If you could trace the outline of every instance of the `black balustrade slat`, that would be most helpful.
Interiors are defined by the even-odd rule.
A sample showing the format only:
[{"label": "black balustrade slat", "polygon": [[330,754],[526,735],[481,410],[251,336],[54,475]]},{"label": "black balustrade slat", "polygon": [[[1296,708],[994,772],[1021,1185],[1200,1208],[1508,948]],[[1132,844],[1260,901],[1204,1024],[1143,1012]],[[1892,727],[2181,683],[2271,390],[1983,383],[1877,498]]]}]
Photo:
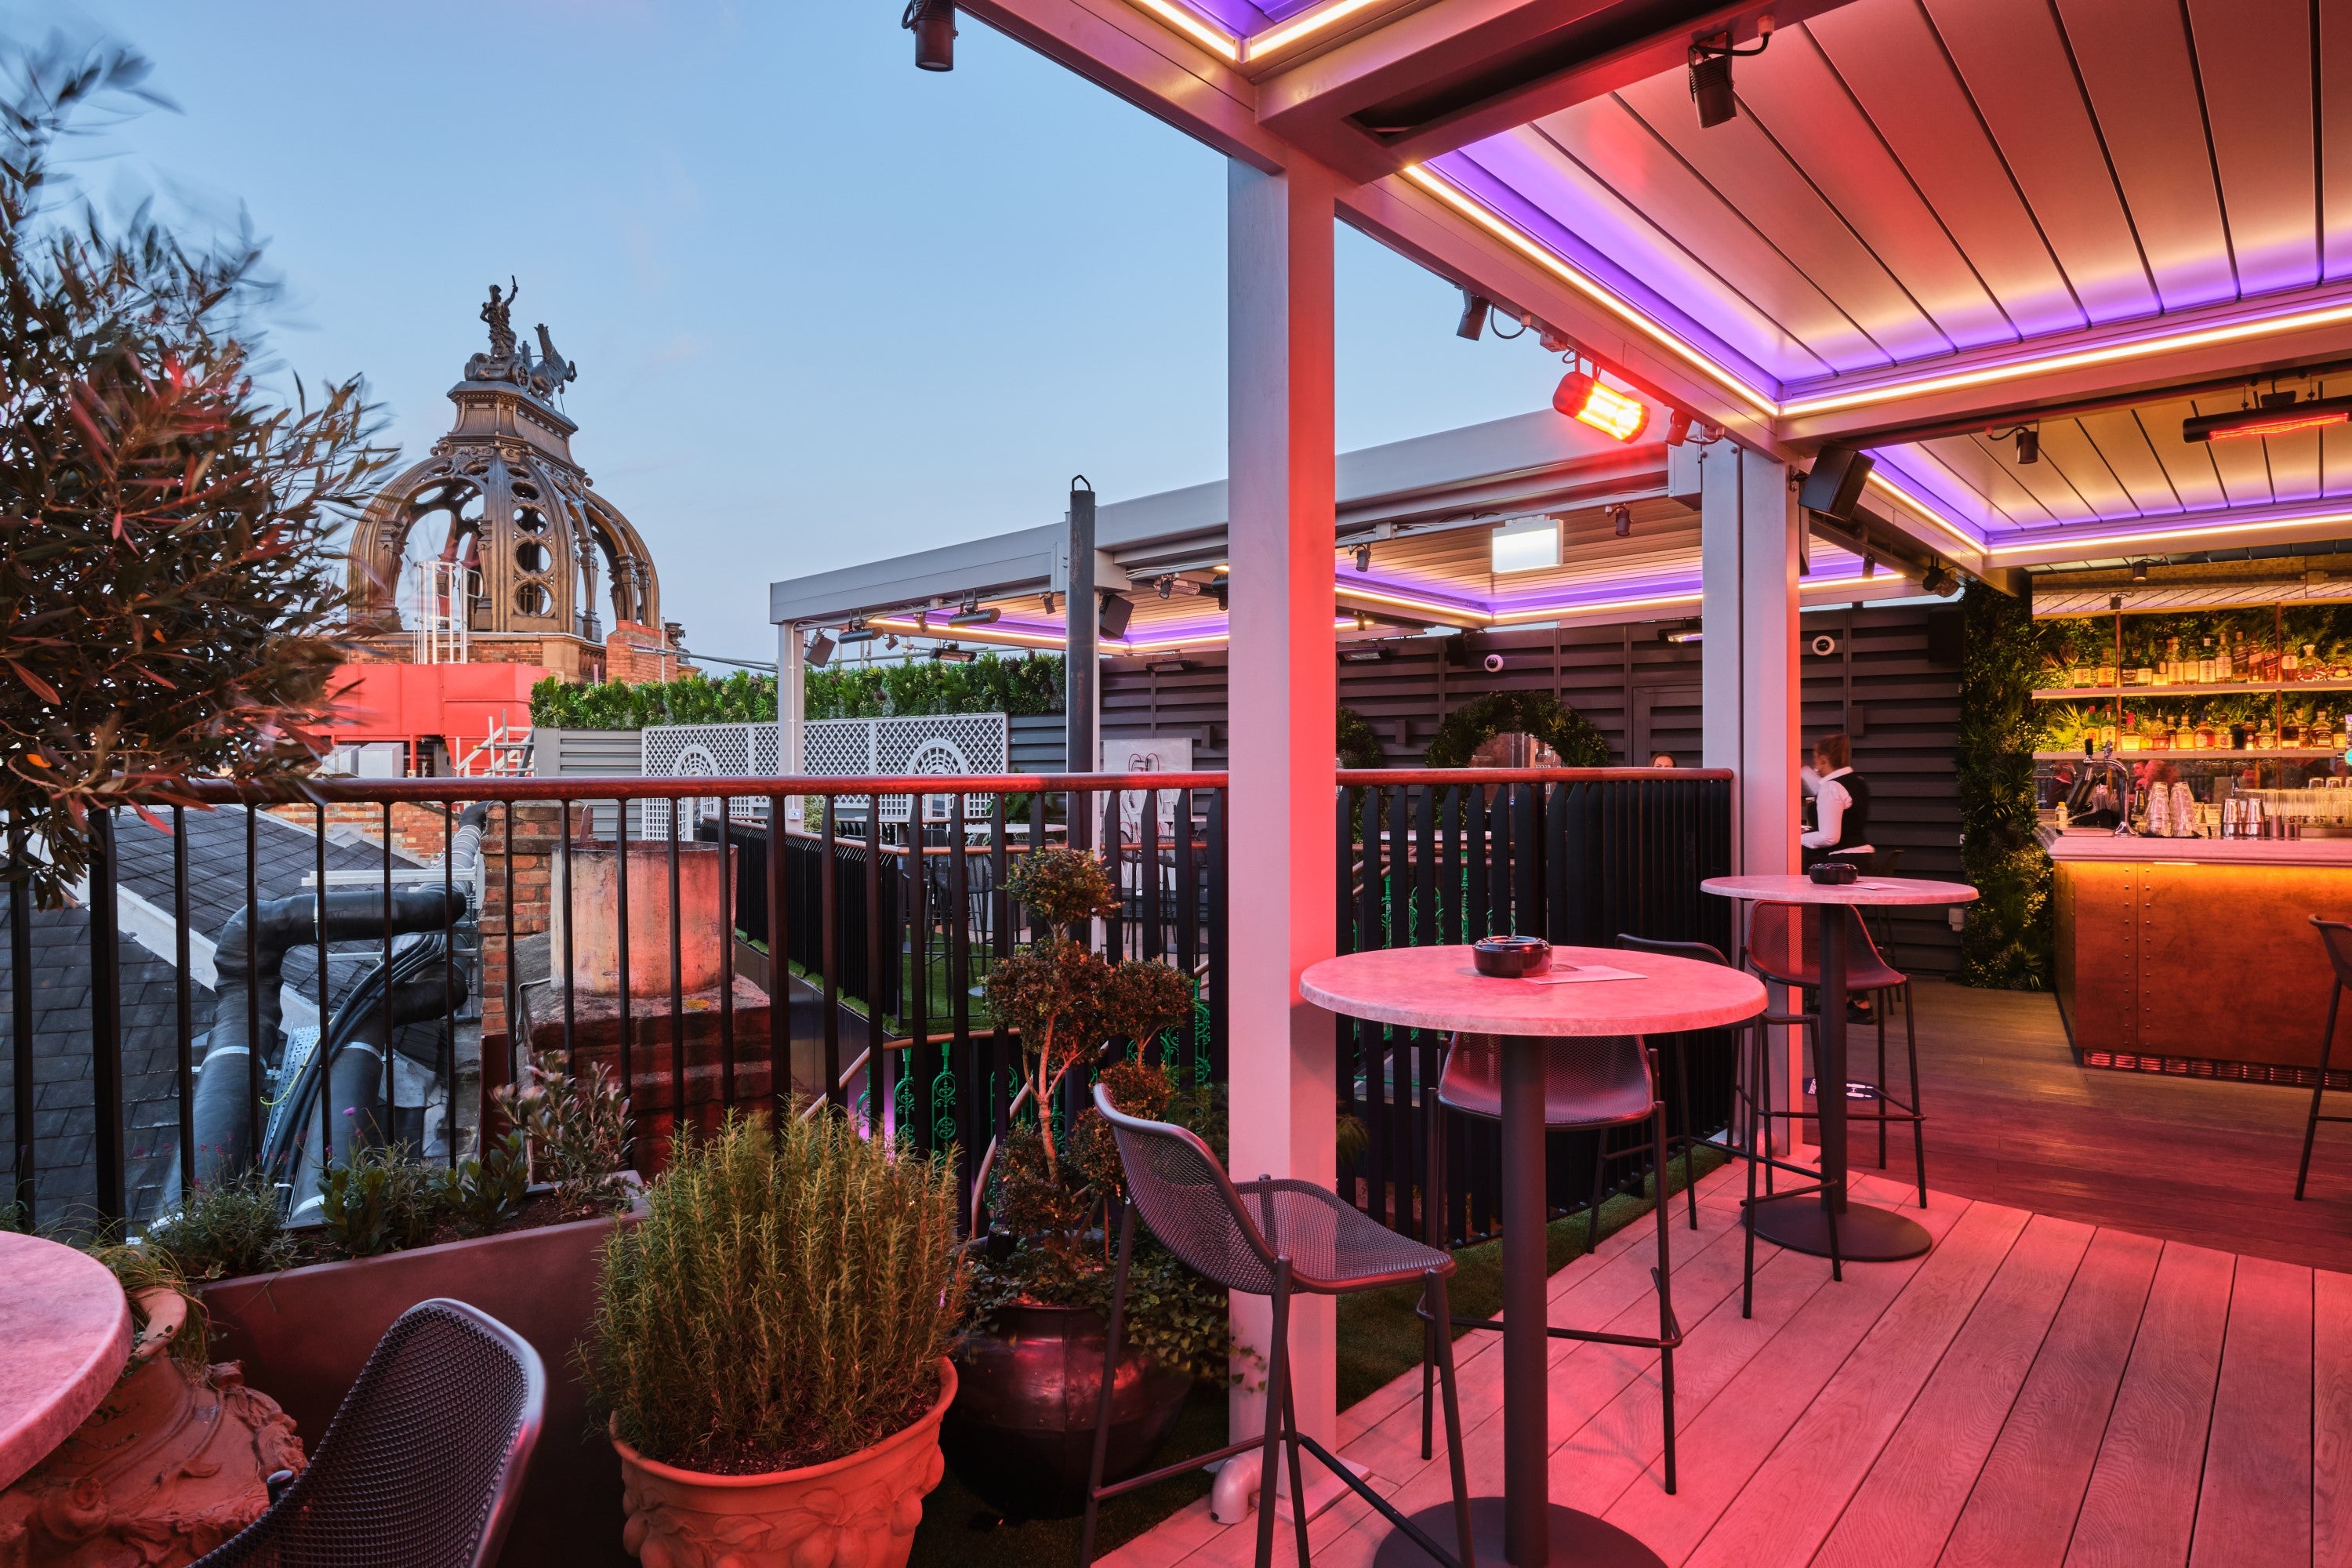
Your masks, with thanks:
[{"label": "black balustrade slat", "polygon": [[1230,784],[1212,791],[1209,805],[1210,862],[1209,868],[1211,1069],[1213,1082],[1226,1082],[1229,1064],[1230,1015],[1225,978],[1230,973],[1230,873],[1228,816]]},{"label": "black balustrade slat", "polygon": [[[1176,792],[1175,808],[1173,933],[1176,966],[1189,978],[1197,973],[1201,931],[1198,852],[1193,830],[1194,793],[1188,789]],[[1184,1028],[1189,1066],[1189,1039],[1192,1030],[1189,1018]]]},{"label": "black balustrade slat", "polygon": [[1413,848],[1414,927],[1411,940],[1412,945],[1434,945],[1440,942],[1436,894],[1437,888],[1435,792],[1431,785],[1411,785],[1413,814]]},{"label": "black balustrade slat", "polygon": [[317,901],[314,923],[320,1034],[311,1049],[319,1054],[318,1131],[320,1168],[322,1173],[331,1161],[334,1144],[332,1096],[330,1091],[331,1061],[326,1052],[326,1028],[331,1015],[326,922],[323,918],[328,884],[327,868],[328,824],[325,804],[314,805],[314,875]]},{"label": "black balustrade slat", "polygon": [[1457,785],[1444,786],[1438,825],[1438,902],[1441,944],[1454,945],[1465,940],[1463,885],[1464,875],[1463,810],[1462,792]]},{"label": "black balustrade slat", "polygon": [[[447,1166],[454,1171],[458,1163],[458,1116],[455,1093],[457,1020],[460,1007],[457,980],[454,862],[455,810],[446,804],[441,810],[444,830],[442,866],[444,877],[444,979],[440,1037],[436,1055],[436,1077],[442,1098],[444,1132]],[[320,1042],[320,1068],[325,1068],[324,1047],[328,1018],[325,946],[323,939],[323,913],[326,908],[326,878],[323,867],[323,834],[320,839],[321,867],[317,879],[320,931],[320,966],[321,1001]],[[323,1172],[327,1146],[322,1140],[320,1156]],[[324,1102],[326,1079],[322,1070],[320,1100]]]},{"label": "black balustrade slat", "polygon": [[[174,1058],[178,1116],[178,1165],[183,1196],[194,1193],[196,1183],[194,1112],[194,1017],[191,960],[190,890],[185,808],[175,805],[173,809],[173,904],[174,925]],[[29,1092],[29,1076],[18,1078],[19,1086]],[[20,966],[16,974],[20,986],[26,978]]]},{"label": "black balustrade slat", "polygon": [[[786,887],[788,872],[787,797],[772,794],[767,799],[767,829],[763,864],[766,908],[763,935],[769,948],[771,996],[769,1046],[772,1126],[780,1129],[791,1105],[794,1088],[791,1068],[794,1015],[791,961],[793,919]],[[832,1075],[836,1069],[828,1052],[824,1096],[832,1097]]]},{"label": "black balustrade slat", "polygon": [[[1350,1078],[1360,1085],[1355,1112],[1365,1125],[1368,1147],[1359,1173],[1364,1190],[1363,1204],[1375,1217],[1385,1218],[1387,1211],[1388,1147],[1387,1087],[1388,1030],[1372,1020],[1353,1020],[1357,1071]],[[1382,851],[1382,791],[1377,786],[1364,789],[1360,805],[1359,831],[1362,851],[1358,914],[1361,945],[1369,951],[1389,946],[1382,903],[1386,889]]]},{"label": "black balustrade slat", "polygon": [[[618,1037],[618,1070],[621,1086],[634,1111],[639,1105],[634,1074],[634,1033],[632,1016],[632,967],[630,951],[630,904],[631,860],[627,833],[627,800],[616,796],[614,847],[616,890],[616,949],[619,981],[617,989]],[[508,931],[511,933],[514,926],[509,873]],[[512,806],[507,806],[510,836]],[[515,1015],[509,1010],[509,1028]]]},{"label": "black balustrade slat", "polygon": [[[1384,1028],[1381,1173],[1391,1195],[1390,1223],[1410,1233],[1412,1228],[1412,1065],[1416,1032],[1401,1027]],[[1412,879],[1410,857],[1410,785],[1389,791],[1385,881],[1388,898],[1388,948],[1412,946]]]},{"label": "black balustrade slat", "polygon": [[1488,904],[1490,889],[1487,875],[1488,851],[1488,816],[1486,785],[1464,786],[1465,866],[1465,940],[1473,942],[1493,931]]},{"label": "black balustrade slat", "polygon": [[824,814],[820,824],[818,868],[822,1046],[825,1076],[824,1093],[829,1104],[845,1108],[847,1100],[840,1044],[839,1012],[841,966],[840,898],[836,837],[836,797],[824,799]]},{"label": "black balustrade slat", "polygon": [[99,807],[89,814],[88,904],[90,919],[93,1060],[98,1205],[100,1222],[117,1221],[127,1215],[124,1158],[119,914],[115,821],[112,807]]},{"label": "black balustrade slat", "polygon": [[[1013,950],[1013,914],[1006,888],[1010,868],[1009,829],[1005,799],[1001,794],[992,797],[990,823],[988,909],[991,963],[1009,958]],[[981,1082],[985,1093],[985,1122],[975,1135],[977,1140],[1001,1145],[1008,1131],[1008,1106],[1013,1079],[1011,1037],[1007,1027],[992,1008],[984,1080]],[[1041,793],[1034,800],[1041,810],[1043,802]]]},{"label": "black balustrade slat", "polygon": [[[29,874],[21,870],[10,886],[10,916],[12,1043],[13,1199],[17,1221],[28,1230],[37,1223],[36,1160],[35,1012],[33,993],[32,895]],[[20,819],[10,821],[11,860],[20,868],[28,865],[28,837]],[[192,1170],[190,1152],[183,1152],[184,1170]]]},{"label": "black balustrade slat", "polygon": [[688,1131],[685,1016],[682,977],[682,926],[680,904],[680,835],[687,802],[672,798],[666,813],[666,867],[668,883],[667,944],[671,1037],[671,1147]]},{"label": "black balustrade slat", "polygon": [[[375,1134],[378,1142],[389,1143],[396,1140],[397,1114],[395,1064],[395,1020],[392,978],[394,944],[392,850],[394,831],[393,803],[385,801],[381,815],[382,847],[383,986],[382,1016],[383,1026],[383,1122]],[[328,1021],[323,1016],[320,1021],[322,1035]],[[263,1122],[255,1123],[257,1137]]]},{"label": "black balustrade slat", "polygon": [[[720,1094],[723,1110],[732,1111],[736,1102],[736,1071],[733,996],[737,922],[731,796],[719,797],[718,870],[719,929],[720,953],[719,1039],[721,1061]],[[772,963],[771,987],[783,986],[780,970]],[[771,1031],[777,1027],[773,1017],[777,1009],[771,1007]],[[789,1019],[789,994],[782,1012]]]},{"label": "black balustrade slat", "polygon": [[878,1133],[885,1127],[887,1084],[887,1052],[885,1028],[884,938],[885,927],[880,836],[881,796],[870,794],[866,798],[864,882],[866,898],[866,929],[867,1014],[867,1102],[866,1114],[868,1131]]},{"label": "black balustrade slat", "polygon": [[1355,791],[1342,784],[1337,792],[1336,829],[1336,900],[1335,941],[1337,952],[1345,953],[1364,950],[1367,944],[1358,937],[1356,905]]},{"label": "black balustrade slat", "polygon": [[966,797],[960,793],[950,796],[950,834],[947,872],[945,953],[952,1071],[948,1082],[955,1098],[946,1119],[951,1122],[958,1178],[959,1220],[968,1235],[971,1227],[970,1187],[974,1172],[972,1109],[981,1095],[971,1016],[971,893],[967,850]]},{"label": "black balustrade slat", "polygon": [[935,1073],[929,1015],[929,909],[924,820],[929,797],[919,795],[911,801],[908,848],[903,859],[908,954],[908,1003],[902,1019],[908,1040],[903,1068],[912,1081],[907,1098],[908,1118],[914,1125],[898,1127],[899,1135],[910,1138],[916,1148],[929,1152],[932,1145],[928,1093]]},{"label": "black balustrade slat", "polygon": [[250,1112],[248,1147],[248,1162],[258,1157],[265,1111],[258,1000],[257,944],[253,923],[257,917],[257,806],[250,804],[244,805],[246,905],[247,926],[245,959],[245,982],[247,992],[247,1087]]},{"label": "black balustrade slat", "polygon": [[1124,867],[1125,848],[1119,816],[1119,792],[1111,791],[1102,794],[1099,838],[1114,888],[1120,891],[1106,919],[1103,939],[1106,952],[1115,959],[1126,953],[1124,910],[1127,906]]},{"label": "black balustrade slat", "polygon": [[1570,829],[1569,802],[1571,786],[1563,783],[1552,785],[1545,794],[1545,919],[1541,929],[1546,938],[1556,944],[1573,944],[1569,871],[1570,854],[1568,845]]},{"label": "black balustrade slat", "polygon": [[1158,808],[1160,793],[1156,788],[1143,792],[1143,807],[1139,825],[1138,874],[1140,896],[1140,957],[1155,960],[1163,959],[1167,952],[1162,921]]},{"label": "black balustrade slat", "polygon": [[[563,892],[562,935],[558,980],[562,994],[563,1020],[563,1047],[567,1074],[577,1075],[579,1070],[575,1034],[575,989],[573,984],[575,907],[575,885],[572,851],[572,825],[569,801],[560,803],[561,816],[558,851]],[[583,831],[588,824],[583,817]]]}]

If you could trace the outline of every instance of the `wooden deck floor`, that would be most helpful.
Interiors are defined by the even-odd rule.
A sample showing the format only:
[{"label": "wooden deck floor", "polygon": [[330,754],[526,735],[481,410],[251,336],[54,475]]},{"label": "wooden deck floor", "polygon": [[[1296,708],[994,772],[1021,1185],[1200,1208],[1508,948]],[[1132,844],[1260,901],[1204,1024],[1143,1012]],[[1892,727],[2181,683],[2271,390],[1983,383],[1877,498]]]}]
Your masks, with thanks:
[{"label": "wooden deck floor", "polygon": [[[2058,1216],[2319,1268],[2352,1271],[2352,1128],[2322,1126],[2306,1201],[2292,1201],[2294,1178],[2309,1099],[2308,1090],[2086,1068],[2075,1066],[2051,995],[1978,990],[1925,980],[1916,986],[1929,1184],[1936,1189]],[[1890,1138],[1890,1174],[1912,1170],[1907,1134]],[[1875,1043],[1869,1031],[1856,1029],[1852,1043],[1857,1066]],[[1857,1159],[1875,1163],[1875,1137],[1864,1149],[1857,1133]],[[2335,1095],[2331,1109],[2352,1112],[2352,1095]],[[1890,1049],[1900,1051],[1899,1014]]]},{"label": "wooden deck floor", "polygon": [[[2352,1276],[1936,1192],[1922,1218],[1938,1244],[1922,1259],[1853,1268],[1834,1284],[1823,1261],[1759,1245],[1754,1319],[1739,1317],[1738,1173],[1727,1169],[1703,1184],[1700,1233],[1675,1226],[1675,1293],[1689,1338],[1677,1358],[1680,1493],[1662,1491],[1655,1353],[1554,1341],[1550,1378],[1552,1497],[1620,1523],[1672,1563],[1696,1568],[2144,1565],[2352,1565]],[[1341,1416],[1343,1449],[1409,1511],[1444,1499],[1446,1461],[1418,1458],[1418,1373],[1410,1373]],[[1647,1225],[1635,1225],[1553,1278],[1554,1323],[1654,1332]],[[1248,1563],[1255,1530],[1214,1526],[1202,1502],[1104,1560],[1123,1568]],[[1459,1341],[1468,1466],[1475,1483],[1500,1476],[1500,1342],[1484,1333]],[[1338,1568],[1368,1563],[1386,1524],[1351,1495],[1314,1523],[1314,1562]],[[1872,1174],[1861,1182],[1874,1202],[1911,1205],[1908,1189]],[[1276,1531],[1277,1561],[1294,1561],[1286,1527]],[[2138,1169],[2162,1164],[2163,1151],[2146,1150]]]}]

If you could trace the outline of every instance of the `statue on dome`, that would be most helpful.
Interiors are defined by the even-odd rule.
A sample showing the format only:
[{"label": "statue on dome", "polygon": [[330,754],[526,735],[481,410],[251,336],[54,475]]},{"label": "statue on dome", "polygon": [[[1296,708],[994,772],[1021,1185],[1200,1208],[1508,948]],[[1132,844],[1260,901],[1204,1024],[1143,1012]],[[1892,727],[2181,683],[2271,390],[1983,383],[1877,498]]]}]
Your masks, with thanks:
[{"label": "statue on dome", "polygon": [[517,340],[510,321],[511,305],[519,293],[519,284],[511,274],[509,289],[503,300],[499,287],[494,283],[489,286],[489,300],[480,310],[480,319],[488,325],[492,359],[511,359],[516,353]]}]

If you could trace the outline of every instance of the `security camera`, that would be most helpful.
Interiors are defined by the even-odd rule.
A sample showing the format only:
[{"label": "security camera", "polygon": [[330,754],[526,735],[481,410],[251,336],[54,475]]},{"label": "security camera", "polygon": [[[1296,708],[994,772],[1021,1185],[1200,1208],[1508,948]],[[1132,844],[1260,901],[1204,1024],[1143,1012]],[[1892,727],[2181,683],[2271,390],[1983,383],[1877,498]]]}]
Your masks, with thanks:
[{"label": "security camera", "polygon": [[1501,655],[1495,653],[1489,653],[1484,658],[1483,667],[1488,674],[1498,674],[1503,670],[1505,662]]},{"label": "security camera", "polygon": [[1826,657],[1832,655],[1836,652],[1838,645],[1835,637],[1828,634],[1822,634],[1814,637],[1810,643],[1811,651],[1816,656]]}]

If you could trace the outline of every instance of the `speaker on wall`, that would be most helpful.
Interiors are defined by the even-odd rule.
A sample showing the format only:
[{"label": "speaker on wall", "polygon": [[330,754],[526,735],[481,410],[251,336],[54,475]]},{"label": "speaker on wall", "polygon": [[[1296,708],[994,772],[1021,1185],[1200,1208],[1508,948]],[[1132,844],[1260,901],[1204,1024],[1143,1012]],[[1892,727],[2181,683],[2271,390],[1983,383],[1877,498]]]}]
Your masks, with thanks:
[{"label": "speaker on wall", "polygon": [[1875,461],[1854,447],[1833,444],[1822,447],[1800,490],[1800,502],[1805,508],[1839,521],[1850,520]]}]

